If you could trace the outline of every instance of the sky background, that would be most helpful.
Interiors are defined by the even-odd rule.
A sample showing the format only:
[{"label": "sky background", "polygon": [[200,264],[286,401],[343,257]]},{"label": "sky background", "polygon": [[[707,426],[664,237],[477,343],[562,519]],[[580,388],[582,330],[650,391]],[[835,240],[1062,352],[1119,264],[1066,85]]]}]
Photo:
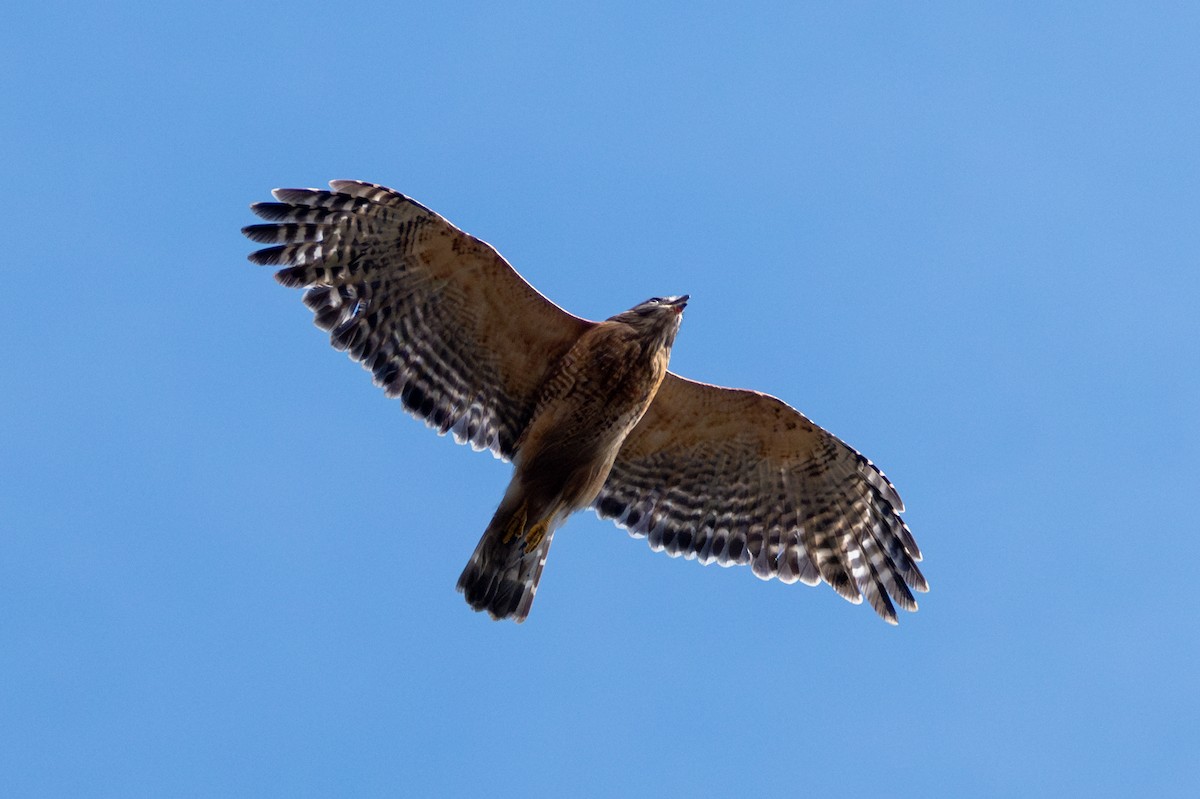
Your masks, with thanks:
[{"label": "sky background", "polygon": [[[1194,3],[460,4],[198,3],[163,6],[44,2],[7,16],[0,32],[0,151],[6,183],[0,422],[0,792],[5,796],[728,796],[760,794],[930,796],[1200,796],[1200,619],[1194,594],[1200,389],[1200,13]],[[904,496],[932,589],[895,629],[828,589],[758,582],[749,572],[669,559],[587,512],[559,532],[530,620],[520,627],[471,613],[453,586],[509,479],[509,466],[434,435],[387,398],[313,326],[299,296],[247,261],[249,205],[277,186],[317,186],[332,178],[370,179],[407,193],[498,248],[539,290],[576,314],[601,319],[654,294],[692,294],[672,368],[694,379],[770,391],[880,463]]]}]

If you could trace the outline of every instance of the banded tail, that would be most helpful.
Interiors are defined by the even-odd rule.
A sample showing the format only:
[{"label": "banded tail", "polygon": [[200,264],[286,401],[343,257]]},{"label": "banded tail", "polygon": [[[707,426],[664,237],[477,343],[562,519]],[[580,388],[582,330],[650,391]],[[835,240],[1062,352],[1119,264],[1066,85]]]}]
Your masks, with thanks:
[{"label": "banded tail", "polygon": [[476,611],[487,611],[494,620],[512,618],[519,624],[528,616],[548,554],[554,532],[564,519],[557,519],[551,514],[539,520],[527,518],[525,501],[512,510],[506,496],[485,532],[458,581],[457,590],[463,593],[468,604]]}]

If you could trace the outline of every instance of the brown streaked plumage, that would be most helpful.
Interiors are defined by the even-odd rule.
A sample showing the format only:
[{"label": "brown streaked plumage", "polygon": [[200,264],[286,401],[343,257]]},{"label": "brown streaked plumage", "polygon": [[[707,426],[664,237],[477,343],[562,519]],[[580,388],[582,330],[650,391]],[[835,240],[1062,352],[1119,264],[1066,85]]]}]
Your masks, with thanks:
[{"label": "brown streaked plumage", "polygon": [[853,603],[865,598],[885,620],[896,622],[894,604],[915,611],[914,591],[928,590],[917,564],[920,552],[899,514],[904,508],[893,486],[871,462],[782,402],[764,394],[697,383],[667,372],[669,355],[688,297],[655,298],[598,324],[567,314],[533,289],[487,244],[463,232],[430,210],[390,189],[356,181],[331,181],[332,191],[284,188],[273,192],[278,202],[252,204],[255,213],[271,222],[242,229],[254,241],[275,245],[251,254],[255,263],[284,266],[275,276],[284,286],[307,287],[305,301],[333,342],[372,372],[377,384],[430,426],[514,463],[513,479],[457,585],[471,606],[499,618],[526,619],[554,533],[572,513],[590,506],[667,554],[723,565],[748,564],[759,578],[814,584],[823,580]]}]

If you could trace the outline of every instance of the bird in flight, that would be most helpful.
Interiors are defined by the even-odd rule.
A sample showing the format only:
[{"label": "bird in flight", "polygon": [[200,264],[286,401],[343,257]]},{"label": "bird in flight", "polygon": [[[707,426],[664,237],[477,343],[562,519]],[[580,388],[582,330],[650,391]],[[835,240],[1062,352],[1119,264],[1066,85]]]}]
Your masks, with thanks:
[{"label": "bird in flight", "polygon": [[869,460],[783,402],[763,393],[699,383],[667,371],[669,355],[689,296],[653,297],[600,323],[573,316],[536,291],[492,247],[402,194],[377,184],[335,179],[329,189],[275,189],[275,201],[250,205],[266,223],[244,227],[246,237],[269,246],[248,256],[253,263],[280,267],[275,278],[286,287],[305,288],[304,301],[334,344],[372,373],[375,384],[438,432],[514,463],[511,482],[456,586],[473,609],[520,622],[527,618],[554,534],[572,513],[589,507],[673,557],[749,567],[757,577],[813,585],[823,581],[853,604],[865,599],[884,620],[896,624],[896,606],[916,611],[913,591],[926,591],[918,546],[902,518],[903,504],[891,482]]}]

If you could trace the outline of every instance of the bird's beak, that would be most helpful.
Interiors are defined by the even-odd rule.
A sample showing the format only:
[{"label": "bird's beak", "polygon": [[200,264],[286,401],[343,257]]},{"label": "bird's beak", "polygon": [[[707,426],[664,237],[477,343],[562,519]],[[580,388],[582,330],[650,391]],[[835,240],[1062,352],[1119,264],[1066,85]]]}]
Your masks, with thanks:
[{"label": "bird's beak", "polygon": [[682,313],[682,312],[686,306],[690,296],[685,294],[670,299],[667,303],[675,309],[676,313]]}]

